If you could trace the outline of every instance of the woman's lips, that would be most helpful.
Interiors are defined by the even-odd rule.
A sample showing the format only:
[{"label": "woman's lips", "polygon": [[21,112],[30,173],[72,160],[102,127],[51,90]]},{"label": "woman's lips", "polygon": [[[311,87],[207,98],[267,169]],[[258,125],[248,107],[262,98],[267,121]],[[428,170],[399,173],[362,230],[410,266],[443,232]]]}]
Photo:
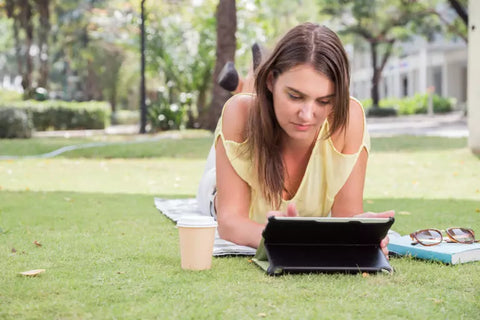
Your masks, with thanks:
[{"label": "woman's lips", "polygon": [[304,131],[308,130],[311,126],[310,124],[303,124],[297,123],[293,123],[294,126],[296,130],[300,131]]}]

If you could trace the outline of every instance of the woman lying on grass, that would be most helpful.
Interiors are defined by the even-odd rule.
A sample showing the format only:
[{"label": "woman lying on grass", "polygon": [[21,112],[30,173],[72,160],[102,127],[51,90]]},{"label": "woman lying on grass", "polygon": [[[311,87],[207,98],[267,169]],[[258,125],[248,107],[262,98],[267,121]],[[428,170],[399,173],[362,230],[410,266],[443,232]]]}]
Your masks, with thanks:
[{"label": "woman lying on grass", "polygon": [[[394,215],[393,211],[378,213],[363,213],[363,192],[370,139],[367,131],[364,111],[359,102],[349,96],[349,66],[347,56],[337,35],[326,27],[306,22],[290,30],[279,42],[275,48],[255,72],[255,94],[240,93],[234,96],[225,104],[215,132],[215,140],[197,196],[202,211],[217,216],[219,233],[222,238],[241,245],[258,247],[268,216],[277,216],[390,217]],[[388,237],[382,241],[382,250],[387,254]]]}]

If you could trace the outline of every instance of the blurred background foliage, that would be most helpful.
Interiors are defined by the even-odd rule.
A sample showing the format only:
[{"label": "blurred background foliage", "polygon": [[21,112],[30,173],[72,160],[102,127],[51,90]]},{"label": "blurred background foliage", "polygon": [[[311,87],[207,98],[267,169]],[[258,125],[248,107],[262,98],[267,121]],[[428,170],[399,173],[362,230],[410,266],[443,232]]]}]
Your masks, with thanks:
[{"label": "blurred background foliage", "polygon": [[[115,123],[133,122],[140,117],[140,0],[0,0],[0,86],[3,105],[19,99],[52,99],[81,102],[94,100],[108,102],[111,121]],[[196,128],[203,126],[199,118],[201,111],[208,112],[212,100],[213,74],[216,57],[216,33],[217,21],[215,13],[221,0],[145,0],[146,68],[146,98],[150,131],[187,127]],[[241,74],[245,74],[251,62],[251,46],[256,41],[268,48],[291,27],[306,20],[328,25],[339,32],[345,44],[370,44],[377,40],[379,61],[391,54],[391,44],[397,40],[407,39],[412,34],[419,33],[427,36],[440,30],[465,37],[467,29],[460,16],[447,23],[434,9],[440,5],[451,5],[452,1],[442,0],[411,1],[403,0],[347,1],[311,0],[237,0],[235,9],[237,18],[235,64]],[[371,31],[369,38],[360,32],[361,28]],[[453,1],[467,7],[467,0]],[[400,17],[398,22],[393,21],[396,16]],[[375,72],[381,72],[380,64]]]}]

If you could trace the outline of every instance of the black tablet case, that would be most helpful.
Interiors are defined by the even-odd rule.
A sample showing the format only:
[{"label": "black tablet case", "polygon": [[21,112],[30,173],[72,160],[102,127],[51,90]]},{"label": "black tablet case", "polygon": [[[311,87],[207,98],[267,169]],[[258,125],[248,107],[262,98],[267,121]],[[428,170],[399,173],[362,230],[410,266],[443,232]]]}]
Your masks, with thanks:
[{"label": "black tablet case", "polygon": [[283,220],[270,217],[263,233],[263,240],[253,260],[258,265],[270,275],[278,275],[283,273],[316,272],[345,272],[350,273],[387,271],[392,273],[393,270],[380,247],[380,243],[395,220],[391,217],[384,222],[365,222],[366,219],[353,219],[342,222],[322,221],[322,219],[295,219]]}]

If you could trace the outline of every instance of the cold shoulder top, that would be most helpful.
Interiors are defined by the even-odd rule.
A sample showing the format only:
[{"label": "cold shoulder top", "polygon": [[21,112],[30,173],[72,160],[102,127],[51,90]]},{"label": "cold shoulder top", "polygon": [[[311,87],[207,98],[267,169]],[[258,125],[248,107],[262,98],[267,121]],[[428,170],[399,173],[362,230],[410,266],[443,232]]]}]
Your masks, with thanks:
[{"label": "cold shoulder top", "polygon": [[[366,126],[365,114],[361,106],[363,117],[363,136],[362,143],[357,151],[352,154],[344,154],[336,150],[331,138],[326,138],[330,126],[326,119],[323,123],[314,146],[303,177],[296,193],[290,200],[282,200],[279,210],[285,211],[288,204],[293,201],[300,216],[329,216],[336,195],[345,183],[352,171],[361,151],[365,148],[369,153],[370,147],[370,138]],[[254,169],[253,162],[245,151],[245,141],[241,143],[225,139],[222,128],[223,112],[229,106],[230,99],[225,105],[215,131],[215,144],[219,142],[223,143],[228,158],[236,173],[250,186],[251,194],[251,201],[249,209],[249,215],[250,219],[259,223],[266,223],[266,215],[268,211],[274,210],[267,201],[263,198],[257,175]]]}]

